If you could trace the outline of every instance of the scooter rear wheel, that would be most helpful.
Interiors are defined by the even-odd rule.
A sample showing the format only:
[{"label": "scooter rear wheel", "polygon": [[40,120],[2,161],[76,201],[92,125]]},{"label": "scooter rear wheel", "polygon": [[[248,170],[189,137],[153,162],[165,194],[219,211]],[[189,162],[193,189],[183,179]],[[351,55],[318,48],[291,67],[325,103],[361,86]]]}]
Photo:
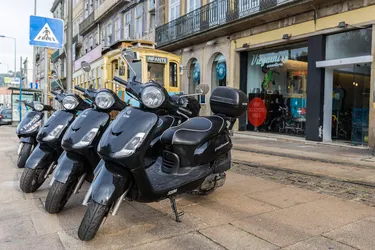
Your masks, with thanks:
[{"label": "scooter rear wheel", "polygon": [[25,168],[22,174],[20,181],[20,189],[25,193],[32,193],[36,191],[44,182],[45,180],[44,176],[48,170],[48,168],[38,168],[38,167],[34,169],[26,168]]},{"label": "scooter rear wheel", "polygon": [[31,153],[32,145],[28,143],[24,143],[21,150],[17,160],[17,167],[20,168],[24,168],[27,160]]},{"label": "scooter rear wheel", "polygon": [[94,238],[102,223],[104,219],[107,215],[110,207],[109,205],[105,205],[99,204],[93,201],[92,200],[89,204],[85,214],[81,222],[78,232],[78,236],[81,240],[85,241],[89,241],[93,239]]},{"label": "scooter rear wheel", "polygon": [[56,180],[54,182],[48,193],[45,204],[45,209],[48,213],[53,214],[58,213],[62,210],[73,193],[74,190],[77,184],[79,179],[76,177],[72,176],[72,178],[70,178],[65,182],[67,183],[62,183]]}]

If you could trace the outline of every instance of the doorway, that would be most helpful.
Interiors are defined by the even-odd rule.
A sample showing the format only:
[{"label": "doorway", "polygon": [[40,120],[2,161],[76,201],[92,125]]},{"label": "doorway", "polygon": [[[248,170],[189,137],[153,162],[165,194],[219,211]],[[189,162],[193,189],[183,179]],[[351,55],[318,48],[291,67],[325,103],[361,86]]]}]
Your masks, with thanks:
[{"label": "doorway", "polygon": [[323,140],[354,145],[362,146],[367,145],[368,141],[369,110],[370,92],[371,62],[370,63],[356,64],[326,68],[325,79],[325,92],[324,113]]}]

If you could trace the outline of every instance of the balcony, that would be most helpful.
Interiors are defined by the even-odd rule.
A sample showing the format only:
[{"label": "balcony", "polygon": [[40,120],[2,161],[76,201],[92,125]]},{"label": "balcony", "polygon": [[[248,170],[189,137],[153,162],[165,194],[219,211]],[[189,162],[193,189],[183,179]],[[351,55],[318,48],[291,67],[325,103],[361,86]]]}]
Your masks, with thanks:
[{"label": "balcony", "polygon": [[95,24],[95,12],[92,12],[83,22],[79,24],[79,34],[82,36],[88,32],[90,28],[94,26]]},{"label": "balcony", "polygon": [[[307,2],[313,2],[314,0],[309,1],[303,0],[214,0],[214,1],[182,16],[170,22],[156,28],[156,35],[155,39],[159,48],[171,50],[187,45],[191,45],[193,40],[203,42],[220,36],[224,36],[239,31],[258,25],[295,14],[297,6]],[[309,10],[310,6],[298,9],[298,13]],[[266,16],[270,11],[272,14]]]}]

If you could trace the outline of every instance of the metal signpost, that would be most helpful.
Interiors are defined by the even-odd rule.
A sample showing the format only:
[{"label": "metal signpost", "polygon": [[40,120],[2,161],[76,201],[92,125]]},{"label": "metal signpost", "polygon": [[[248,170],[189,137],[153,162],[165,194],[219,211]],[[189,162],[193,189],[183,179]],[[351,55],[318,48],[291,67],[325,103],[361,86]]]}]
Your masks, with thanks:
[{"label": "metal signpost", "polygon": [[48,48],[55,49],[59,49],[63,48],[64,36],[64,21],[60,19],[49,18],[37,16],[30,16],[30,29],[29,44],[33,46],[40,47],[45,47],[45,54],[44,58],[45,62],[45,75],[44,79],[45,81],[43,90],[44,98],[44,103],[48,105],[48,89],[47,85],[48,79]]}]

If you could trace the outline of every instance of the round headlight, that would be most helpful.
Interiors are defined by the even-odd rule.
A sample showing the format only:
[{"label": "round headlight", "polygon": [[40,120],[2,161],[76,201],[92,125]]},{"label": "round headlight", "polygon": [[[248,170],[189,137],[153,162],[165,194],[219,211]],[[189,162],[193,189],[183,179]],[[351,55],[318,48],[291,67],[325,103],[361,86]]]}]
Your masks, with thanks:
[{"label": "round headlight", "polygon": [[141,94],[141,98],[142,102],[146,107],[151,108],[157,108],[164,103],[165,99],[165,96],[161,89],[155,86],[151,86],[144,88],[144,89]]},{"label": "round headlight", "polygon": [[99,92],[96,96],[95,101],[96,105],[101,109],[107,109],[111,108],[115,101],[114,97],[109,93],[105,92]]},{"label": "round headlight", "polygon": [[79,104],[79,102],[77,98],[73,96],[65,96],[63,100],[63,104],[64,108],[68,110],[72,110],[76,108]]},{"label": "round headlight", "polygon": [[44,105],[38,102],[34,102],[34,109],[37,111],[42,111],[44,109]]}]

